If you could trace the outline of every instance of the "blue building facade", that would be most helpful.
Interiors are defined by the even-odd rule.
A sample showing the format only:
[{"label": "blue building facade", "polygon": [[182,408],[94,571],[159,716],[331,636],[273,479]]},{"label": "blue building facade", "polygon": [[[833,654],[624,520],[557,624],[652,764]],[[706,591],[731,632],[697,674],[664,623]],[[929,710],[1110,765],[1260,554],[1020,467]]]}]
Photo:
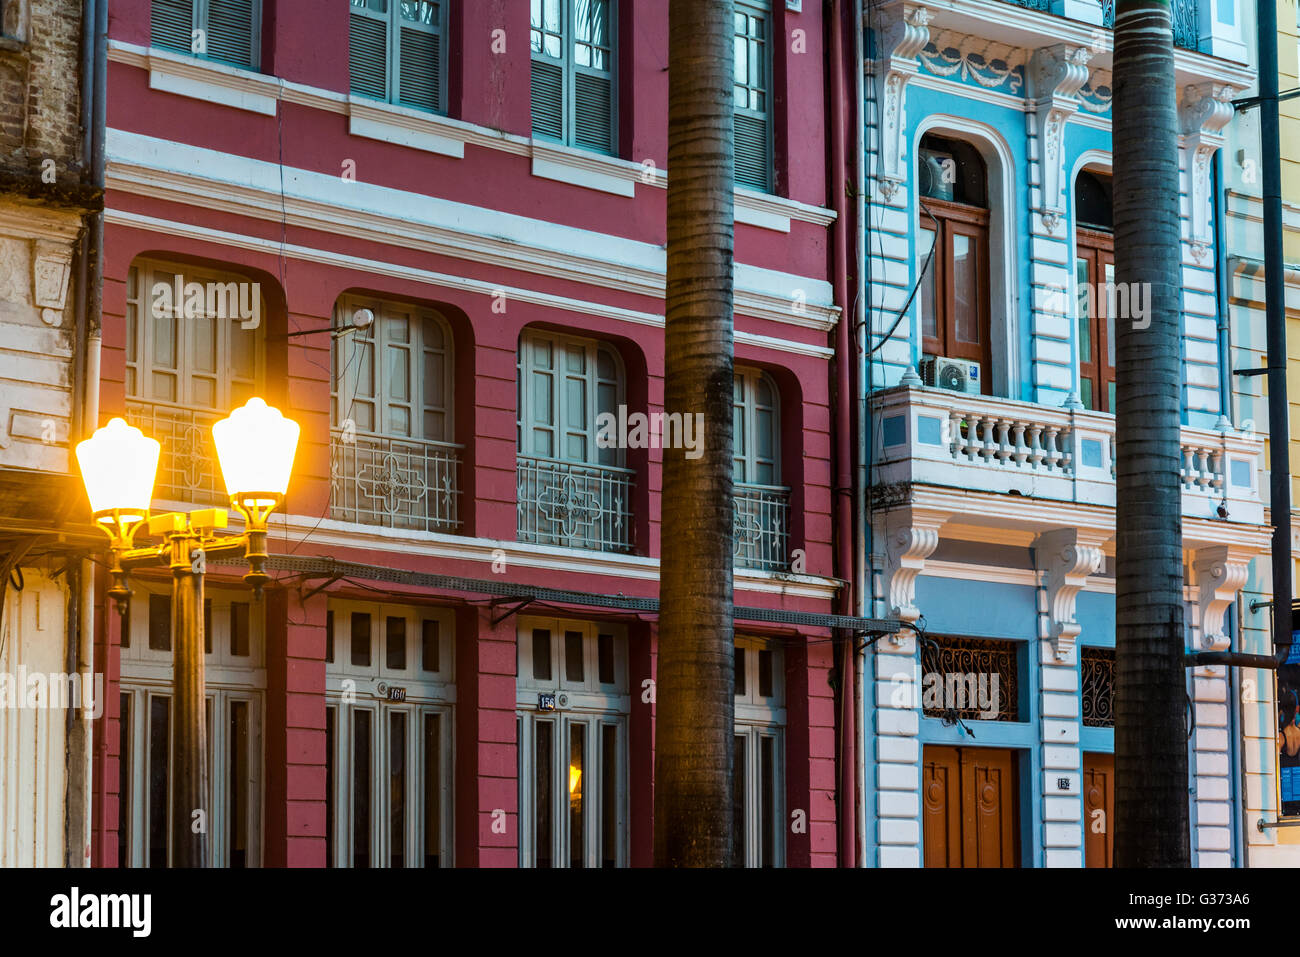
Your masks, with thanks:
[{"label": "blue building facade", "polygon": [[[1111,8],[1092,0],[901,2],[869,6],[866,15],[866,256],[872,585],[874,613],[901,617],[910,627],[873,645],[865,665],[863,850],[866,866],[1108,866],[1114,781],[1111,694],[1114,657],[1114,323],[1142,320],[1141,292],[1114,288],[1111,230]],[[1174,0],[1183,236],[1183,518],[1188,646],[1209,649],[1239,647],[1239,595],[1256,564],[1268,574],[1263,439],[1244,418],[1229,371],[1235,361],[1217,286],[1216,165],[1237,98],[1253,81],[1236,0]],[[1203,667],[1188,673],[1191,842],[1197,865],[1244,864],[1239,719],[1227,670]]]}]

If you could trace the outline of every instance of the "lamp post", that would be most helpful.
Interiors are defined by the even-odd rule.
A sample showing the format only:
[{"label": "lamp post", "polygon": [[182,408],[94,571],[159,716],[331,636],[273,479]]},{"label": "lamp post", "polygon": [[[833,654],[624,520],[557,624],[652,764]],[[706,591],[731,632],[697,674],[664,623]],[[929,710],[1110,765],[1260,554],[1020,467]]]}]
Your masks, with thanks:
[{"label": "lamp post", "polygon": [[[77,456],[95,520],[110,538],[110,594],[119,613],[125,612],[130,594],[128,575],[136,567],[168,567],[172,574],[172,645],[174,678],[172,764],[173,772],[171,838],[173,866],[208,867],[209,791],[205,721],[204,580],[207,559],[219,556],[243,556],[250,568],[243,577],[259,600],[266,580],[267,520],[285,496],[300,430],[298,425],[256,397],[213,426],[214,439],[231,506],[246,520],[242,535],[216,535],[227,526],[227,509],[214,508],[149,516],[149,509],[160,450],[160,444],[117,417],[77,446]],[[142,528],[161,544],[136,547],[133,540]]]}]

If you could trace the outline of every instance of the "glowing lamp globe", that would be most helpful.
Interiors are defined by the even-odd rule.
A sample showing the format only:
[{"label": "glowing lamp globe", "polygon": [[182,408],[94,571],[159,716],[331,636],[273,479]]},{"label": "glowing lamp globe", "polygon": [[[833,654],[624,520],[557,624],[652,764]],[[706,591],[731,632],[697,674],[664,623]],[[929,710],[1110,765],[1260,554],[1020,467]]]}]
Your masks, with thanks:
[{"label": "glowing lamp globe", "polygon": [[224,480],[231,499],[238,505],[254,508],[273,508],[286,493],[300,432],[299,425],[259,398],[252,398],[243,406],[233,411],[230,416],[214,424],[213,435]]},{"label": "glowing lamp globe", "polygon": [[120,418],[113,418],[107,425],[96,430],[91,438],[77,444],[76,454],[92,509],[98,522],[111,525],[121,520],[140,521],[148,516],[160,451],[160,444]]}]

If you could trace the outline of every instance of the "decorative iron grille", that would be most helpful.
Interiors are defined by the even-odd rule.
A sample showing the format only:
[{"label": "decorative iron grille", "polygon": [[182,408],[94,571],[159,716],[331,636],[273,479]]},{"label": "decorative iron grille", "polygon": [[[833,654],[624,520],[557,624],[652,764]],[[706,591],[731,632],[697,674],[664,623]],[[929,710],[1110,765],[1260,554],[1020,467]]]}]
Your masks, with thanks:
[{"label": "decorative iron grille", "polygon": [[1085,727],[1114,728],[1113,700],[1114,686],[1115,653],[1113,649],[1095,648],[1083,648],[1080,655],[1082,690],[1082,720]]},{"label": "decorative iron grille", "polygon": [[517,460],[517,538],[521,542],[612,552],[630,552],[632,548],[632,524],[630,518],[630,502],[635,472],[627,469],[520,456]]},{"label": "decorative iron grille", "polygon": [[969,720],[1019,721],[1019,643],[1006,641],[934,636],[923,645],[921,698],[923,711],[926,716]]},{"label": "decorative iron grille", "polygon": [[460,445],[377,435],[334,428],[331,433],[331,516],[339,520],[392,528],[445,532],[455,531],[461,525],[458,518]]},{"label": "decorative iron grille", "polygon": [[[1199,49],[1199,21],[1197,0],[1172,0],[1171,12],[1173,23],[1173,42],[1177,47],[1193,50]],[[1115,0],[1098,0],[1102,8],[1103,26],[1112,30],[1114,25]]]},{"label": "decorative iron grille", "polygon": [[223,417],[219,412],[200,410],[162,403],[152,403],[127,400],[126,417],[129,423],[160,442],[161,448],[154,492],[156,498],[166,501],[207,505],[224,504],[227,500],[212,436],[212,425]]},{"label": "decorative iron grille", "polygon": [[789,540],[789,502],[790,490],[786,488],[736,483],[734,495],[734,510],[735,566],[770,571],[787,571],[790,565]]},{"label": "decorative iron grille", "polygon": [[1052,0],[1009,0],[1013,5],[1044,12],[1050,12],[1052,4]]}]

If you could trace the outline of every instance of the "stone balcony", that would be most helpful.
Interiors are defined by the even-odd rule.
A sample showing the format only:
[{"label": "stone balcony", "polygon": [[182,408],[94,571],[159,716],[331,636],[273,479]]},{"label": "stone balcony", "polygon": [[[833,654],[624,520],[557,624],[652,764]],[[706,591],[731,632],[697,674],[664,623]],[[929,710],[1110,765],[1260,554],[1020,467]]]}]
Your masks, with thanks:
[{"label": "stone balcony", "polygon": [[[1049,407],[1021,401],[928,388],[899,386],[873,395],[874,485],[878,488],[893,486],[921,486],[1008,495],[1039,501],[1114,508],[1115,502],[1115,418],[1111,414]],[[1186,427],[1182,429],[1183,517],[1262,525],[1265,518],[1259,483],[1264,437],[1248,433]]]}]

